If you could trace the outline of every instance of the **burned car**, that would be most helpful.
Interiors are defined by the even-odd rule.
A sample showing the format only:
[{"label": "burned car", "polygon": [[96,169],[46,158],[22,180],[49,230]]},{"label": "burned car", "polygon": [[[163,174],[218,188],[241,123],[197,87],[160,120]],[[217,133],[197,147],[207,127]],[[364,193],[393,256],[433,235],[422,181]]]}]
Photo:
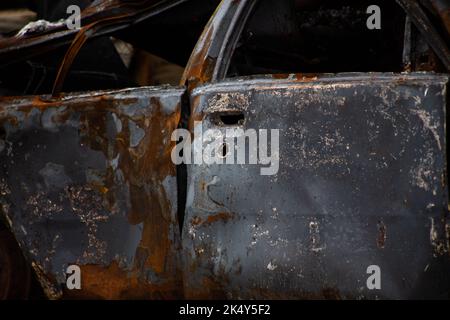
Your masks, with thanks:
[{"label": "burned car", "polygon": [[[1,93],[0,104],[0,197],[2,224],[0,243],[0,297],[27,297],[34,277],[47,298],[140,299],[369,299],[450,298],[450,226],[448,212],[447,125],[450,20],[448,0],[396,1],[307,0],[139,1],[112,1],[85,3],[79,31],[70,29],[63,23],[34,22],[15,35],[0,40]],[[178,66],[171,81],[142,79],[148,75],[130,76],[132,70],[142,71],[146,66],[132,60],[127,63],[119,44],[148,52]],[[81,287],[67,288],[68,268],[75,265],[81,273]],[[369,27],[370,7],[379,9],[381,25]],[[252,141],[257,144],[256,154],[239,155],[238,145],[251,148]],[[371,287],[371,273],[381,276]],[[210,151],[215,154],[213,161],[205,161]],[[173,161],[181,142],[185,147]]]}]

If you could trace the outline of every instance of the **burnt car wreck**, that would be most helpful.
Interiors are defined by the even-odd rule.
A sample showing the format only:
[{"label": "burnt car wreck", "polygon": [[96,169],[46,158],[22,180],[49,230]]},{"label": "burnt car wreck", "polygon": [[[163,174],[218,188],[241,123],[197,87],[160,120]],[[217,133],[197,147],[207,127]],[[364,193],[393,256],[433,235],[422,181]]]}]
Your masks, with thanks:
[{"label": "burnt car wreck", "polygon": [[[79,1],[27,5],[40,21],[3,33],[0,39],[0,299],[28,298],[42,288],[42,297],[53,299],[393,299],[450,298],[450,219],[449,214],[447,120],[449,101],[450,43],[450,2],[446,0],[355,1],[351,0],[249,0]],[[194,137],[199,124],[214,136],[233,130],[245,145],[247,130],[278,130],[277,140],[264,135],[267,155],[278,161],[275,172],[261,175],[262,162],[226,164],[231,144],[219,144],[223,163],[174,163],[172,153],[178,142],[172,133],[183,128]],[[81,29],[71,30],[62,22],[69,4],[82,6]],[[81,290],[69,290],[66,285],[68,266],[77,265],[81,272]],[[381,7],[382,28],[373,30],[366,27],[369,5]],[[382,288],[374,290],[366,285],[373,265],[381,270]],[[212,140],[202,139],[199,147],[211,147]]]}]

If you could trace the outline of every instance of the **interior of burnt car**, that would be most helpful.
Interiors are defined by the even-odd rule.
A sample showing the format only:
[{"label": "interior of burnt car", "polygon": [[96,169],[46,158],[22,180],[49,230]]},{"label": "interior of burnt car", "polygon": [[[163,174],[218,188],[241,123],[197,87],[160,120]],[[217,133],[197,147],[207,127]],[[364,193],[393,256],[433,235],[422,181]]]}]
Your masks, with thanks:
[{"label": "interior of burnt car", "polygon": [[[258,2],[247,22],[239,40],[227,76],[243,76],[259,74],[365,72],[392,72],[433,70],[438,72],[446,70],[425,42],[424,38],[406,17],[405,11],[394,1],[355,1],[349,0],[327,1],[282,0],[275,3],[265,0]],[[382,9],[383,28],[372,30],[366,27],[367,9],[371,5],[377,5]],[[415,55],[412,62],[408,50],[413,49]],[[404,46],[411,46],[411,40],[413,48]]]},{"label": "interior of burnt car", "polygon": [[[430,71],[443,72],[445,67],[427,42],[424,36],[414,25],[397,2],[388,0],[364,1],[345,0],[331,1],[284,0],[275,2],[262,0],[257,2],[246,22],[238,41],[227,73],[228,77],[262,74],[303,73],[372,72]],[[66,92],[134,87],[144,85],[177,84],[199,36],[219,1],[195,1],[180,4],[155,16],[116,32],[113,37],[105,36],[93,39],[82,45],[69,70],[62,89]],[[6,95],[42,94],[50,92],[68,47],[67,43],[45,54],[34,54],[32,58],[0,62],[0,72],[1,89]],[[22,1],[8,7],[27,9],[22,24],[15,18],[14,23],[0,30],[4,39],[12,36],[31,19],[56,21],[67,16],[65,9],[70,1],[46,2]],[[367,9],[371,5],[382,7],[382,29],[371,30],[366,27]],[[442,36],[448,40],[448,35],[432,12],[428,11],[430,20],[436,23]],[[80,7],[85,8],[93,3],[88,0],[77,0]],[[145,38],[141,35],[145,29]]]}]

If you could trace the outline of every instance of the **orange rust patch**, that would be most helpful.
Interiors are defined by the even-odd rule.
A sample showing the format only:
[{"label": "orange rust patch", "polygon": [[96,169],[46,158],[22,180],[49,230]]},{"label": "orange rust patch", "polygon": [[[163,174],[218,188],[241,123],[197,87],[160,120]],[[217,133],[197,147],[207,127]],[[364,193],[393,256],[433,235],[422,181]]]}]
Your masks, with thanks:
[{"label": "orange rust patch", "polygon": [[206,224],[210,224],[214,223],[218,221],[227,221],[234,218],[234,214],[233,213],[221,212],[222,213],[217,213],[219,214],[209,216],[206,221]]},{"label": "orange rust patch", "polygon": [[[164,185],[166,178],[175,179],[176,169],[170,158],[171,151],[175,144],[170,138],[172,132],[177,128],[180,118],[180,105],[172,114],[167,114],[158,98],[151,97],[146,100],[140,100],[139,112],[129,115],[124,108],[129,104],[139,103],[139,99],[132,97],[117,97],[113,94],[106,93],[95,96],[66,96],[65,100],[61,97],[47,101],[39,97],[22,101],[16,109],[26,115],[35,108],[43,112],[50,108],[59,108],[50,120],[56,124],[65,123],[74,114],[79,113],[79,126],[80,142],[88,148],[102,152],[107,160],[117,159],[117,168],[108,166],[102,181],[92,182],[91,187],[102,194],[111,212],[117,207],[117,192],[124,183],[128,185],[129,194],[128,219],[131,224],[143,224],[142,236],[134,257],[135,264],[130,272],[122,271],[115,262],[108,267],[92,265],[82,267],[83,290],[79,293],[69,292],[68,296],[83,297],[96,297],[108,299],[135,298],[178,298],[182,296],[182,286],[179,257],[180,242],[178,230],[178,223],[171,199],[174,195],[167,194]],[[131,129],[128,123],[132,122],[144,133],[137,145],[132,146],[130,139]],[[111,113],[122,123],[120,132],[111,133],[108,124]],[[149,283],[146,276],[151,271],[159,284]],[[124,181],[119,183],[115,179],[117,170],[120,170]],[[15,121],[4,117],[2,121]],[[0,103],[4,103],[5,99],[0,99]]]},{"label": "orange rust patch", "polygon": [[150,284],[140,279],[136,272],[129,272],[122,270],[116,262],[112,262],[109,266],[105,267],[96,265],[88,265],[80,266],[81,272],[81,290],[65,290],[64,297],[70,299],[106,299],[110,300],[129,299],[176,299],[183,298],[179,289],[181,287],[181,283],[174,280],[169,280],[160,284]]},{"label": "orange rust patch", "polygon": [[193,133],[195,121],[196,122],[204,121],[203,120],[204,116],[203,112],[199,112],[198,108],[200,104],[201,99],[200,96],[195,96],[193,99],[191,107],[192,115],[189,120],[189,131],[190,129]]},{"label": "orange rust patch", "polygon": [[190,59],[180,82],[181,87],[188,84],[188,91],[192,91],[195,87],[203,83],[209,82],[212,79],[213,71],[217,61],[217,59],[208,56],[208,50],[210,47],[214,30],[213,24],[209,23],[205,28],[204,34],[203,32],[198,43],[202,43],[200,48],[195,48],[193,53]]},{"label": "orange rust patch", "polygon": [[303,82],[316,81],[318,78],[319,74],[313,73],[297,73],[295,74],[274,74],[273,73],[272,78],[276,79],[283,80],[291,79],[297,82]]}]

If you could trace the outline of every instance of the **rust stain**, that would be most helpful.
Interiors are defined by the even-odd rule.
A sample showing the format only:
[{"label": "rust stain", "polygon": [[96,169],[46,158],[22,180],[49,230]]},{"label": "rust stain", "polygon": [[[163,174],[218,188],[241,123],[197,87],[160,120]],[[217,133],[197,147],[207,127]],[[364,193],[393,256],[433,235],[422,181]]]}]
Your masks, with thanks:
[{"label": "rust stain", "polygon": [[[158,99],[152,97],[149,102],[155,109],[150,119],[148,117],[134,118],[135,124],[145,131],[144,137],[136,147],[130,148],[130,131],[128,119],[122,115],[118,115],[123,127],[121,132],[117,134],[114,150],[109,150],[106,135],[106,113],[94,111],[84,115],[82,121],[85,125],[86,141],[92,149],[101,150],[110,159],[119,156],[118,166],[129,186],[130,209],[128,213],[128,220],[133,225],[143,223],[142,237],[135,258],[137,271],[141,274],[146,274],[149,269],[163,279],[174,278],[173,285],[177,285],[181,282],[179,274],[177,257],[178,245],[171,240],[174,236],[171,227],[178,224],[171,217],[170,213],[172,209],[170,200],[164,189],[163,182],[166,177],[175,176],[176,172],[170,158],[170,153],[174,144],[167,139],[178,124],[180,116],[178,112],[168,115],[164,115],[163,108]],[[112,207],[115,202],[115,184],[112,170],[110,169],[105,188],[112,191],[105,194]],[[170,290],[181,291],[181,286]]]},{"label": "rust stain", "polygon": [[201,219],[201,218],[197,216],[192,219],[191,224],[194,226],[207,226],[220,221],[226,222],[232,219],[234,219],[235,215],[234,213],[225,212],[221,212],[216,214],[208,216],[206,219]]},{"label": "rust stain", "polygon": [[296,73],[292,74],[273,74],[272,77],[273,79],[284,80],[293,80],[297,82],[305,82],[316,81],[320,75],[321,74],[313,73]]},{"label": "rust stain", "polygon": [[334,288],[324,288],[316,292],[295,292],[277,293],[267,289],[259,288],[255,288],[249,292],[249,298],[258,297],[258,299],[266,299],[281,300],[288,299],[311,300],[342,300],[342,296],[338,289]]},{"label": "rust stain", "polygon": [[211,44],[214,33],[214,26],[211,20],[206,27],[198,42],[200,47],[195,48],[193,52],[180,82],[180,86],[188,85],[188,90],[191,91],[200,84],[204,83],[209,82],[212,78],[213,71],[217,61],[217,59],[209,56],[208,54]]},{"label": "rust stain", "polygon": [[[166,179],[175,179],[176,169],[171,160],[170,154],[175,142],[171,142],[170,135],[177,127],[180,120],[180,105],[169,115],[158,98],[150,97],[147,101],[133,97],[117,99],[115,95],[100,93],[89,97],[64,95],[57,98],[35,97],[31,100],[26,99],[16,104],[16,110],[27,118],[33,109],[42,113],[52,108],[54,109],[51,120],[55,124],[63,124],[74,116],[78,119],[80,143],[90,149],[102,152],[107,160],[111,161],[117,158],[117,168],[108,166],[104,180],[93,182],[86,186],[107,201],[109,213],[117,209],[117,193],[125,182],[129,191],[128,222],[134,225],[142,223],[143,229],[140,241],[135,253],[133,269],[126,273],[114,262],[109,266],[93,265],[81,266],[85,286],[76,297],[85,297],[94,296],[108,299],[131,298],[180,298],[183,292],[179,259],[180,242],[177,229],[178,223],[172,207],[171,194],[166,194],[164,183]],[[90,254],[94,254],[93,250],[101,254],[105,248],[98,245],[96,237],[98,219],[92,222],[87,221],[89,232]],[[41,282],[48,284],[47,296],[59,299],[60,294],[50,285],[56,281],[46,279],[54,279],[54,274],[41,272]],[[122,124],[113,137],[107,128],[113,114]],[[136,144],[131,143],[132,130],[130,122],[144,134]],[[0,112],[8,110],[9,98],[0,100]],[[12,116],[2,117],[2,122],[6,121],[18,125],[18,119]],[[117,170],[121,171],[124,181],[117,181],[115,177]],[[135,111],[128,110],[127,105],[139,104]],[[153,279],[158,279],[157,283],[148,278],[149,273],[154,274]]]},{"label": "rust stain", "polygon": [[380,221],[377,226],[378,227],[378,231],[377,244],[378,248],[383,249],[384,249],[387,237],[387,230],[386,226],[383,221]]},{"label": "rust stain", "polygon": [[64,290],[64,297],[68,299],[106,299],[110,300],[131,299],[180,299],[182,296],[177,288],[181,287],[181,283],[177,283],[177,279],[169,280],[165,282],[156,284],[146,282],[139,278],[139,274],[134,271],[125,271],[119,267],[118,263],[114,262],[106,267],[95,265],[85,265],[80,267],[82,276],[81,281],[81,290]]},{"label": "rust stain", "polygon": [[227,222],[228,220],[233,219],[235,215],[232,213],[224,212],[222,212],[217,214],[209,216],[204,224],[208,225],[216,222],[221,221]]},{"label": "rust stain", "polygon": [[431,3],[434,8],[440,17],[441,21],[447,32],[449,36],[450,34],[450,5],[448,2],[439,0],[431,0]]}]

